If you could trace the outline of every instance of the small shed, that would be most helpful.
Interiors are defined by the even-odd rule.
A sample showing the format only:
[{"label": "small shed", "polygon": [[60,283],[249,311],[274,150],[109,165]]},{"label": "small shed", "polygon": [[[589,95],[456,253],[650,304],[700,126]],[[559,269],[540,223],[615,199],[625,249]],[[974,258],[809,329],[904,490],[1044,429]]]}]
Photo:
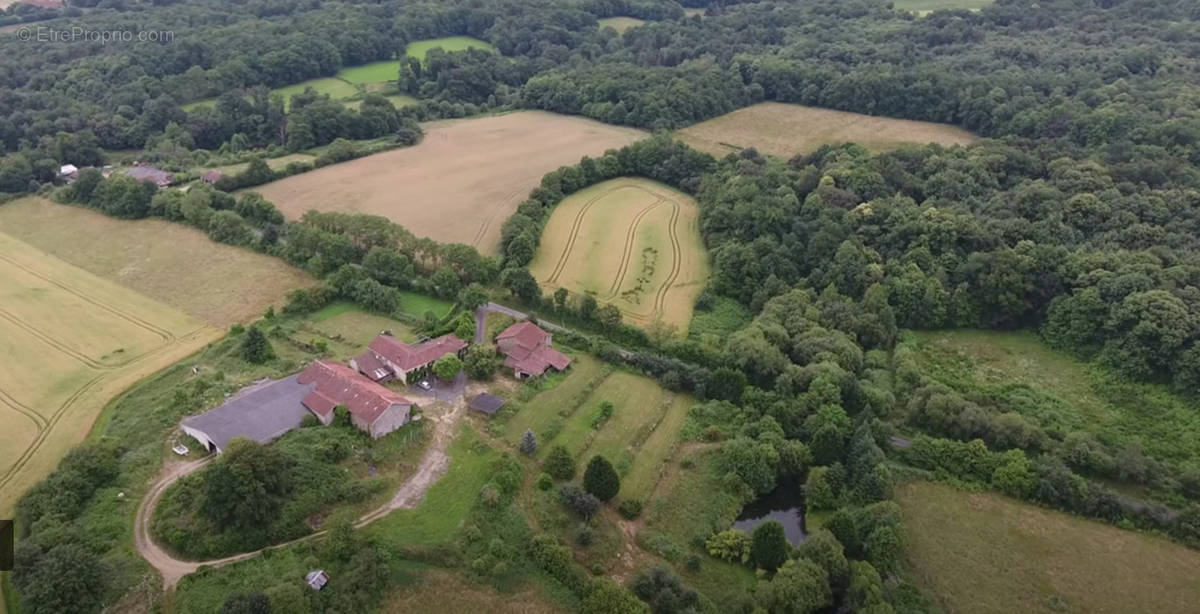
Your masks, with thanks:
[{"label": "small shed", "polygon": [[504,404],[504,399],[494,395],[484,393],[477,396],[470,402],[469,407],[473,410],[483,413],[490,416],[495,414]]},{"label": "small shed", "polygon": [[325,571],[321,570],[310,571],[306,576],[306,583],[314,590],[320,591],[329,581],[329,576]]}]

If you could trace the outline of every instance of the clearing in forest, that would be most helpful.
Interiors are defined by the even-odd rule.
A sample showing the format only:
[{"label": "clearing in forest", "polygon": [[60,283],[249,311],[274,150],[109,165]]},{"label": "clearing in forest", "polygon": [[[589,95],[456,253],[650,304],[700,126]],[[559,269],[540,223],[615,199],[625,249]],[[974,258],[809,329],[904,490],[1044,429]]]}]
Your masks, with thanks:
[{"label": "clearing in forest", "polygon": [[[0,516],[8,516],[20,494],[50,473],[67,451],[86,436],[94,420],[109,400],[136,382],[181,359],[221,336],[221,331],[185,313],[78,268],[8,234],[0,233],[0,352],[6,368],[0,370]],[[7,232],[21,229],[5,222],[0,225]]]},{"label": "clearing in forest", "polygon": [[620,34],[622,34],[629,29],[643,25],[645,21],[641,19],[624,16],[604,18],[598,20],[599,28],[610,27]]},{"label": "clearing in forest", "polygon": [[495,47],[488,42],[467,36],[455,36],[442,38],[416,41],[408,44],[405,50],[406,55],[417,59],[423,62],[429,50],[435,48],[440,48],[448,52],[463,51],[469,49],[480,49],[492,52],[496,51]]},{"label": "clearing in forest", "polygon": [[[576,458],[580,470],[593,455],[603,455],[612,462],[621,476],[621,497],[646,500],[653,491],[677,444],[680,430],[694,399],[686,395],[673,393],[660,387],[655,380],[612,368],[587,355],[573,355],[573,365],[565,375],[552,376],[544,382],[532,384],[548,388],[529,399],[505,426],[505,439],[517,446],[526,430],[532,430],[540,441],[539,456],[555,445],[564,445]],[[602,418],[601,405],[606,402],[613,404],[612,414],[606,419]]]},{"label": "clearing in forest", "polygon": [[538,252],[529,269],[548,294],[561,286],[574,294],[591,293],[599,302],[618,306],[627,322],[642,326],[658,321],[675,326],[678,333],[686,333],[695,301],[708,279],[708,261],[698,229],[699,210],[693,198],[657,182],[638,178],[621,178],[600,183],[570,195],[553,212],[543,233]]},{"label": "clearing in forest", "polygon": [[950,125],[873,116],[783,103],[766,102],[751,106],[680,130],[675,135],[683,142],[701,151],[720,156],[752,147],[761,152],[787,158],[813,151],[824,145],[854,142],[876,152],[908,146],[934,143],[946,146],[970,144],[977,139],[972,133]]},{"label": "clearing in forest", "polygon": [[49,254],[99,277],[161,302],[218,328],[225,328],[236,322],[244,323],[259,317],[270,305],[278,309],[284,305],[288,291],[317,283],[310,275],[276,258],[245,249],[213,242],[203,233],[190,227],[157,219],[121,220],[85,208],[56,204],[40,198],[27,198],[0,206],[0,229]]},{"label": "clearing in forest", "polygon": [[528,111],[473,119],[432,122],[425,125],[426,135],[419,145],[376,154],[291,177],[255,188],[292,220],[310,210],[354,212],[385,216],[418,235],[442,242],[472,245],[485,255],[498,253],[501,224],[540,182],[543,175],[561,166],[575,164],[584,156],[599,156],[609,149],[619,148],[645,137],[645,132],[547,112]]},{"label": "clearing in forest", "polygon": [[944,10],[963,9],[977,11],[982,8],[993,4],[995,0],[894,0],[893,5],[896,10],[912,11],[922,16],[936,10]]},{"label": "clearing in forest", "polygon": [[1200,553],[1162,538],[1122,530],[1102,523],[1031,505],[996,494],[963,492],[942,484],[911,482],[896,488],[906,535],[905,553],[914,582],[932,593],[946,612],[1004,613],[1013,612],[1088,612],[1097,614],[1135,612],[1192,613],[1200,599],[1200,587],[1194,571],[1200,567]]}]

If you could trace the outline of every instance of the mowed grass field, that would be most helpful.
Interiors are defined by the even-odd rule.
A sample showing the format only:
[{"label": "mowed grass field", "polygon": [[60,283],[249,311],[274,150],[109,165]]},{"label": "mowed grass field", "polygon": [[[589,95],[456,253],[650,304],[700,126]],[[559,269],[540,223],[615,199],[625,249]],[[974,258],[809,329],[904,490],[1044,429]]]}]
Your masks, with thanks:
[{"label": "mowed grass field", "polygon": [[600,28],[611,27],[619,33],[623,33],[630,29],[645,24],[644,20],[632,17],[618,16],[619,17],[603,18],[598,20],[598,24]]},{"label": "mowed grass field", "polygon": [[442,242],[472,245],[485,254],[498,254],[501,224],[547,173],[564,165],[576,164],[583,156],[597,156],[609,149],[621,147],[645,137],[645,132],[552,113],[530,111],[480,118],[427,123],[425,139],[419,145],[372,155],[288,178],[255,188],[291,219],[297,219],[309,210],[348,211],[386,216],[416,234]]},{"label": "mowed grass field", "polygon": [[[0,355],[5,365],[0,371],[0,515],[9,516],[17,499],[24,491],[51,472],[70,447],[84,438],[107,401],[141,379],[182,359],[220,336],[223,332],[190,315],[74,266],[8,234],[0,233]],[[1,222],[0,227],[10,232],[13,226]]]},{"label": "mowed grass field", "polygon": [[948,146],[957,144],[966,145],[978,139],[974,135],[957,127],[941,124],[873,116],[783,103],[764,102],[679,130],[676,137],[696,149],[720,156],[753,146],[761,152],[787,158],[816,150],[822,145],[854,142],[876,152],[912,145],[938,144]]},{"label": "mowed grass field", "polygon": [[415,58],[423,62],[429,50],[436,48],[440,48],[448,52],[461,51],[469,49],[480,49],[495,52],[495,47],[488,42],[466,36],[456,36],[443,38],[420,40],[408,44],[405,49],[405,55]]},{"label": "mowed grass field", "polygon": [[696,298],[708,279],[708,261],[698,229],[699,208],[693,199],[662,184],[641,178],[622,178],[594,185],[569,196],[554,210],[544,230],[540,247],[529,269],[548,294],[561,286],[574,294],[592,293],[599,302],[618,306],[627,322],[643,326],[658,320],[676,327],[678,332],[686,333]]},{"label": "mowed grass field", "polygon": [[[581,469],[593,455],[603,455],[613,463],[622,479],[620,495],[624,498],[648,499],[675,449],[680,429],[695,399],[664,390],[652,379],[622,371],[615,371],[588,355],[573,355],[574,362],[568,374],[547,390],[529,399],[505,426],[505,439],[516,446],[527,429],[538,435],[541,455],[553,445],[564,445],[577,459]],[[592,427],[601,404],[606,401],[614,405],[612,416],[597,428]]]},{"label": "mowed grass field", "polygon": [[134,221],[119,220],[88,209],[56,204],[40,198],[27,198],[0,206],[0,232],[9,232],[29,244],[99,277],[166,304],[218,328],[255,319],[270,306],[283,307],[288,291],[317,283],[310,275],[270,256],[214,242],[200,231],[179,224],[150,219]]},{"label": "mowed grass field", "polygon": [[966,493],[938,483],[912,482],[896,488],[907,538],[906,551],[909,569],[919,585],[933,594],[947,612],[969,612],[981,614],[1020,612],[1085,612],[1095,614],[1119,614],[1132,612],[1195,613],[1200,602],[1200,583],[1197,579],[1200,553],[1161,538],[1143,535],[1010,499],[994,493]]}]

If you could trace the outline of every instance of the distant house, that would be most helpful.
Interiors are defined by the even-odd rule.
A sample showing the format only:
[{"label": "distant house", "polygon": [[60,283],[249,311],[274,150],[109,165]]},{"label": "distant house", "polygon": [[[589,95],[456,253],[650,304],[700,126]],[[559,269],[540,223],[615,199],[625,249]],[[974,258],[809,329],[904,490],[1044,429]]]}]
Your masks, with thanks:
[{"label": "distant house", "polygon": [[365,377],[354,369],[332,361],[315,361],[300,375],[297,381],[302,384],[311,384],[315,387],[302,401],[303,405],[317,416],[323,424],[329,425],[334,417],[334,409],[339,406],[345,406],[354,425],[377,439],[382,437],[409,423],[414,403],[395,392]]},{"label": "distant house", "polygon": [[314,590],[320,591],[329,581],[329,576],[324,570],[318,570],[307,573],[305,580],[306,584]]},{"label": "distant house", "polygon": [[205,183],[211,185],[215,184],[223,177],[223,173],[217,170],[210,170],[202,175],[201,180]]},{"label": "distant house", "polygon": [[570,359],[552,347],[552,335],[530,322],[526,321],[514,324],[506,329],[497,336],[497,350],[506,357],[505,366],[512,369],[518,379],[541,376],[550,368],[561,372],[570,366]]},{"label": "distant house", "polygon": [[406,384],[413,375],[420,376],[428,371],[433,362],[449,354],[460,355],[468,344],[451,333],[419,344],[408,344],[390,335],[381,334],[369,344],[367,351],[351,360],[349,364],[365,376],[376,382],[397,379]]},{"label": "distant house", "polygon": [[469,406],[472,410],[486,414],[490,416],[495,414],[505,403],[503,398],[493,395],[484,393],[480,394],[470,401]]},{"label": "distant house", "polygon": [[279,380],[265,380],[243,389],[227,399],[224,404],[205,413],[184,419],[181,426],[181,430],[201,443],[209,452],[217,453],[224,452],[233,438],[245,438],[265,444],[299,427],[308,411],[301,401],[313,391],[314,386],[300,382],[298,374]]},{"label": "distant house", "polygon": [[139,164],[125,173],[126,176],[140,182],[150,182],[155,184],[160,188],[164,188],[170,186],[174,180],[174,176],[170,173],[158,169],[152,166]]},{"label": "distant house", "polygon": [[61,166],[57,176],[60,181],[62,181],[68,185],[72,184],[78,177],[79,170],[75,165],[69,164]]}]

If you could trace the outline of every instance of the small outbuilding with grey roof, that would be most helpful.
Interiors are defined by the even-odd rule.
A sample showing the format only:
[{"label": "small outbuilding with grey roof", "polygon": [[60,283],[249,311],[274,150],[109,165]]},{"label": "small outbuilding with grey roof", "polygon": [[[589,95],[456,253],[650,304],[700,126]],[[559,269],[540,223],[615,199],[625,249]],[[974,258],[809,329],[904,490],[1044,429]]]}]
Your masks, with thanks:
[{"label": "small outbuilding with grey roof", "polygon": [[184,419],[180,429],[198,441],[211,452],[223,452],[234,438],[242,437],[261,443],[268,443],[292,430],[299,428],[309,411],[302,402],[315,388],[315,383],[303,384],[299,383],[300,373],[284,379],[262,382],[243,389],[227,400],[223,405],[202,414]]},{"label": "small outbuilding with grey roof", "polygon": [[469,403],[469,407],[473,410],[486,414],[490,416],[495,414],[504,404],[504,399],[494,395],[484,393],[477,396]]}]

